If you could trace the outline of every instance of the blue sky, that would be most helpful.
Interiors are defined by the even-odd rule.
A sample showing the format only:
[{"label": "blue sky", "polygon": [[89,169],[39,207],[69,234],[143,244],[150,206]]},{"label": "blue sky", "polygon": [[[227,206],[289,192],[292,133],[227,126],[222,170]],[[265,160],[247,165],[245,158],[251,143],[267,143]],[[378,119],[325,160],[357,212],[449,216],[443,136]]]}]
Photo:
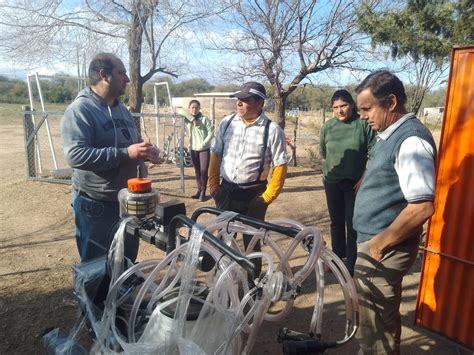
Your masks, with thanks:
[{"label": "blue sky", "polygon": [[[181,61],[185,63],[179,72],[180,76],[178,81],[194,78],[203,78],[213,84],[227,83],[226,79],[221,76],[219,70],[222,65],[231,65],[239,61],[239,57],[229,54],[203,49],[201,44],[208,38],[228,37],[232,33],[221,31],[220,25],[210,27],[208,31],[196,25],[190,32],[181,34],[186,40],[186,50],[181,51],[177,50],[170,54],[169,61]],[[0,57],[0,75],[21,79],[25,79],[27,74],[37,72],[42,75],[52,75],[59,72],[77,76],[76,66],[58,62],[51,65],[38,61],[36,65],[28,66],[22,65],[17,62]],[[322,83],[339,86],[355,83],[362,79],[365,73],[360,73],[352,72],[347,69],[339,69],[341,70],[324,71],[310,77],[313,84]],[[378,59],[371,62],[365,62],[366,68],[373,69],[385,68],[394,69],[399,65],[392,62]],[[69,0],[62,2],[70,6],[77,1],[74,0]],[[400,73],[401,80],[406,80],[406,73]],[[323,8],[327,3],[325,0],[320,4]],[[238,32],[238,26],[234,25],[235,31]],[[127,59],[122,57],[125,63]],[[202,37],[200,41],[199,35]]]},{"label": "blue sky", "polygon": [[[203,52],[196,42],[191,57],[199,56],[198,60],[191,61],[185,72],[181,72],[179,78],[173,80],[182,81],[195,78],[203,78],[212,84],[224,84],[229,82],[222,78],[218,70],[214,70],[221,63],[218,58],[222,58],[222,54],[210,51]],[[75,66],[70,66],[60,63],[51,66],[41,65],[28,67],[11,61],[6,61],[0,57],[0,74],[15,79],[25,80],[27,75],[37,72],[41,75],[51,75],[59,73],[65,73],[73,76],[77,76],[77,72]],[[311,77],[311,83],[318,85],[322,83],[342,87],[348,84],[353,84],[359,82],[366,74],[363,72],[352,72],[348,69],[341,69],[337,70],[327,70]],[[401,65],[388,60],[374,60],[370,65],[371,69],[387,68],[391,70],[395,70]],[[408,72],[398,72],[398,74],[404,82],[408,82]],[[226,56],[226,63],[231,63],[238,60],[238,57]]]},{"label": "blue sky", "polygon": [[[194,78],[204,78],[211,83],[217,84],[228,82],[219,73],[220,66],[227,65],[231,65],[239,61],[239,57],[226,53],[203,49],[201,44],[209,38],[228,38],[234,34],[238,33],[240,29],[237,23],[230,22],[228,18],[219,20],[214,20],[210,23],[207,32],[205,26],[201,23],[193,24],[190,32],[181,34],[187,41],[186,50],[181,53],[178,49],[171,57],[171,61],[182,61],[186,63],[179,72],[180,76],[178,81]],[[41,56],[37,56],[39,60],[36,65],[28,66],[0,57],[0,75],[4,75],[21,79],[26,77],[27,74],[37,72],[42,75],[53,75],[54,73],[61,72],[76,76],[77,72],[76,67],[57,62],[51,65],[40,62]],[[339,74],[332,73],[330,79],[323,73],[312,79],[324,82],[334,80],[334,76],[337,75],[340,82],[344,82],[348,80],[354,80],[352,76],[348,75],[347,71],[342,70]],[[330,2],[326,0],[322,0],[319,4],[318,16],[323,16],[328,10]],[[78,5],[78,0],[64,0],[61,5],[70,8]],[[127,58],[123,58],[125,63]],[[0,31],[2,31],[1,24]]]}]

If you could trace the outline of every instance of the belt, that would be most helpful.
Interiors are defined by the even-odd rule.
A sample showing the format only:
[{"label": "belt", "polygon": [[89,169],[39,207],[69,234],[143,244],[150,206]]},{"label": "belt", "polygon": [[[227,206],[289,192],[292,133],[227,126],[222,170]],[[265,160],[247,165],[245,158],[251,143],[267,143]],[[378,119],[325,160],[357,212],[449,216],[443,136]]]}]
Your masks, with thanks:
[{"label": "belt", "polygon": [[246,189],[257,188],[268,185],[266,180],[260,181],[262,180],[252,181],[254,182],[243,183],[239,184],[227,181],[228,180],[223,179],[222,182],[222,186],[228,187],[232,189]]},{"label": "belt", "polygon": [[253,199],[255,197],[263,193],[266,189],[267,181],[258,181],[249,183],[239,184],[233,183],[223,179],[221,185],[223,189],[227,191],[232,199],[244,201]]}]

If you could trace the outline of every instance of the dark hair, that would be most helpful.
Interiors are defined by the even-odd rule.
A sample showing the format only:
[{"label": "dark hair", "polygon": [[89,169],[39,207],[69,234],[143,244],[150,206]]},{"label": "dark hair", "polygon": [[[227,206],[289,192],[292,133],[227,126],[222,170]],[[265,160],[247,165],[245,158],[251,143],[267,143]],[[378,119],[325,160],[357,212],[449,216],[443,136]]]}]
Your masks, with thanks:
[{"label": "dark hair", "polygon": [[390,95],[394,95],[397,99],[397,102],[402,105],[406,104],[407,98],[403,84],[397,76],[387,70],[379,70],[370,74],[357,86],[356,91],[357,94],[366,89],[370,89],[371,94],[381,103],[385,104],[390,101]]},{"label": "dark hair", "polygon": [[197,104],[199,107],[200,109],[201,105],[200,102],[198,100],[194,99],[190,101],[188,105],[188,109],[192,104]]},{"label": "dark hair", "polygon": [[100,75],[100,70],[104,70],[107,75],[111,75],[114,67],[114,61],[121,60],[117,56],[111,53],[98,53],[92,60],[89,66],[88,74],[90,83],[92,85],[96,85],[101,80]]},{"label": "dark hair", "polygon": [[350,93],[346,90],[345,89],[341,89],[334,92],[331,99],[331,105],[334,104],[335,101],[340,99],[341,100],[347,103],[351,104],[355,107],[356,105],[354,100]]}]

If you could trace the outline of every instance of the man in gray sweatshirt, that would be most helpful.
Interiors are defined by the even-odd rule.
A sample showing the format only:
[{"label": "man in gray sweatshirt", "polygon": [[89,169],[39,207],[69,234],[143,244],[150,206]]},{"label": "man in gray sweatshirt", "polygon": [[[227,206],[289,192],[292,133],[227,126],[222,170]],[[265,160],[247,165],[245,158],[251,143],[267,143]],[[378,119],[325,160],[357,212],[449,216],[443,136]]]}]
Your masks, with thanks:
[{"label": "man in gray sweatshirt", "polygon": [[377,132],[377,141],[373,147],[361,185],[356,196],[353,220],[353,227],[357,232],[358,252],[354,275],[360,302],[360,325],[357,336],[363,354],[398,354],[400,350],[401,323],[399,309],[401,297],[401,281],[415,261],[423,225],[434,212],[435,168],[436,147],[430,131],[411,113],[405,110],[406,96],[402,82],[394,75],[387,71],[378,71],[368,75],[356,89],[358,106],[361,120],[367,120],[371,128]]},{"label": "man in gray sweatshirt", "polygon": [[[119,218],[118,191],[127,186],[127,180],[137,176],[137,168],[141,169],[141,177],[147,176],[144,161],[151,158],[156,152],[151,144],[142,142],[139,132],[130,113],[118,98],[125,93],[126,86],[129,81],[124,65],[120,59],[113,54],[101,53],[92,60],[89,67],[89,78],[91,86],[82,90],[66,110],[61,123],[61,133],[63,141],[63,150],[68,164],[73,168],[72,179],[72,205],[76,228],[76,239],[81,261],[86,261],[106,254],[113,238],[113,234]],[[138,251],[138,238],[127,238],[125,242],[125,255],[134,261]]]}]

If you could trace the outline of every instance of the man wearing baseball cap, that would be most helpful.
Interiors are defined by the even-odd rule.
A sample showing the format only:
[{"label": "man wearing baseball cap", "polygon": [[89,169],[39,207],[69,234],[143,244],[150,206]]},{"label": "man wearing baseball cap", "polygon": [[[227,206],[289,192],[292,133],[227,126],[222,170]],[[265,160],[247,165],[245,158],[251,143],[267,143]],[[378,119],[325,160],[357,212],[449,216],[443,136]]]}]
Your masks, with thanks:
[{"label": "man wearing baseball cap", "polygon": [[[235,212],[259,219],[264,220],[268,206],[276,199],[283,187],[287,169],[287,158],[284,133],[279,125],[271,121],[263,112],[264,101],[266,97],[266,90],[262,84],[255,82],[247,82],[242,85],[239,90],[230,96],[237,98],[235,114],[224,117],[219,126],[216,135],[215,143],[211,150],[208,185],[210,193],[216,203],[217,208]],[[244,244],[247,249],[252,236],[244,235]],[[266,182],[272,165],[273,169],[270,181]],[[254,251],[260,251],[260,242],[255,246]],[[257,265],[258,273],[262,265]]]}]

